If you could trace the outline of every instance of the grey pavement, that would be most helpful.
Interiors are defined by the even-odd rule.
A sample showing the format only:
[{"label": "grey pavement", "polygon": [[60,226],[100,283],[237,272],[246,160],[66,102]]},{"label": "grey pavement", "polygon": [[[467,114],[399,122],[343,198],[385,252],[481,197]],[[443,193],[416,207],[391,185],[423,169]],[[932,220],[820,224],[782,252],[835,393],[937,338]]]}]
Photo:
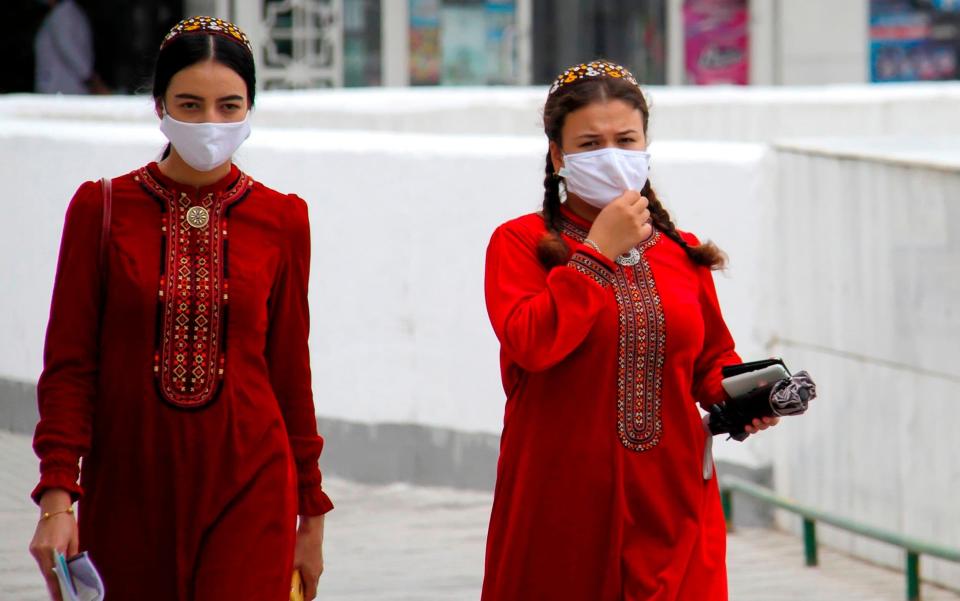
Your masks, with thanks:
[{"label": "grey pavement", "polygon": [[[326,572],[321,581],[320,599],[352,601],[462,601],[478,599],[482,574],[484,543],[492,495],[471,491],[403,485],[365,485],[331,478],[326,485],[338,508],[327,519],[325,552]],[[729,537],[730,598],[735,601],[894,601],[903,600],[903,574],[870,565],[821,547],[819,568],[804,568],[801,541],[792,535],[765,529],[741,529]],[[44,587],[26,550],[38,512],[26,496],[35,480],[36,464],[27,435],[0,433],[0,601],[44,601]],[[960,601],[960,594],[924,584],[924,601]]]}]

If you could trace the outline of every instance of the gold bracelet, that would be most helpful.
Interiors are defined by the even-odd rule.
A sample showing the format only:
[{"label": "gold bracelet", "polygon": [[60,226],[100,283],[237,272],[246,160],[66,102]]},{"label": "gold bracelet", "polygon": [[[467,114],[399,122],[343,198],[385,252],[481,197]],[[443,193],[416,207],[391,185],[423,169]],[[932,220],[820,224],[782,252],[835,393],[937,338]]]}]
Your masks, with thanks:
[{"label": "gold bracelet", "polygon": [[64,510],[53,512],[44,512],[41,517],[41,521],[45,521],[57,515],[64,514],[74,515],[74,508],[71,506]]}]

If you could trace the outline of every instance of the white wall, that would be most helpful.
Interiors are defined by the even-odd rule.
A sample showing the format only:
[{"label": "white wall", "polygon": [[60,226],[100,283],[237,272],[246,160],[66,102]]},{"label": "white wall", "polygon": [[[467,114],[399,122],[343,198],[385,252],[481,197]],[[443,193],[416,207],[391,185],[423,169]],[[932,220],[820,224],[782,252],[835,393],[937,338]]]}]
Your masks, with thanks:
[{"label": "white wall", "polygon": [[[922,160],[923,151],[903,150],[905,142],[871,140],[783,145],[777,155],[779,181],[769,223],[774,224],[765,246],[771,250],[765,273],[779,273],[779,283],[764,306],[762,327],[775,342],[770,348],[812,371],[822,394],[803,419],[785,419],[774,438],[774,474],[778,491],[801,502],[871,524],[957,548],[960,544],[960,471],[955,442],[960,394],[960,227],[960,145],[955,138],[949,148],[942,139],[928,145],[941,148],[936,164]],[[893,547],[823,528],[821,536],[829,543],[902,569],[903,553]],[[923,574],[960,589],[960,566],[923,558]],[[781,522],[796,527],[795,518],[780,516]]]},{"label": "white wall", "polygon": [[[793,137],[902,135],[917,136],[960,134],[960,119],[956,119],[956,108],[960,103],[960,82],[920,84],[847,85],[813,87],[681,88],[645,87],[652,106],[651,135],[654,140],[707,140],[763,142]],[[541,109],[546,97],[546,88],[362,89],[260,93],[253,119],[259,127],[276,127],[419,132],[449,135],[468,134],[542,135]],[[0,118],[110,121],[155,123],[151,99],[144,97],[89,98],[24,95],[0,96]]]},{"label": "white wall", "polygon": [[[317,408],[320,415],[364,422],[396,421],[499,433],[504,395],[499,382],[498,347],[486,317],[482,289],[485,246],[495,226],[509,218],[537,210],[542,194],[543,140],[536,137],[457,137],[414,134],[273,130],[259,128],[241,151],[237,160],[249,172],[277,189],[297,192],[310,202],[314,247],[311,305],[313,316],[312,348]],[[0,328],[11,334],[0,350],[0,376],[32,381],[39,374],[44,327],[64,207],[75,188],[84,180],[126,172],[150,160],[163,143],[154,126],[64,122],[0,121],[0,180],[11,183],[2,203],[6,234],[0,241],[0,268],[7,293],[0,296]],[[682,227],[715,240],[730,252],[734,262],[728,276],[717,279],[732,330],[748,356],[760,351],[752,336],[756,299],[758,208],[768,193],[762,146],[663,142],[654,146],[654,180]]]}]

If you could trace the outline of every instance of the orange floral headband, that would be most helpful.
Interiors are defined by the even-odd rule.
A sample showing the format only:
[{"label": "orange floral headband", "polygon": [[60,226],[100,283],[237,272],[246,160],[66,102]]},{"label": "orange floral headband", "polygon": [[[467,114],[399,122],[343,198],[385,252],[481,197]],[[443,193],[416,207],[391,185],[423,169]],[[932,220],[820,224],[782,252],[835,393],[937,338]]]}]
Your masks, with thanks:
[{"label": "orange floral headband", "polygon": [[161,50],[172,41],[181,35],[193,33],[205,33],[224,37],[242,45],[252,54],[252,46],[246,35],[234,24],[215,17],[203,16],[195,16],[181,21],[171,29],[164,39],[161,45]]},{"label": "orange floral headband", "polygon": [[589,63],[576,65],[567,69],[559,75],[551,87],[549,93],[551,95],[563,87],[587,78],[607,77],[624,80],[640,88],[639,84],[631,72],[622,66],[605,61],[594,61]]}]

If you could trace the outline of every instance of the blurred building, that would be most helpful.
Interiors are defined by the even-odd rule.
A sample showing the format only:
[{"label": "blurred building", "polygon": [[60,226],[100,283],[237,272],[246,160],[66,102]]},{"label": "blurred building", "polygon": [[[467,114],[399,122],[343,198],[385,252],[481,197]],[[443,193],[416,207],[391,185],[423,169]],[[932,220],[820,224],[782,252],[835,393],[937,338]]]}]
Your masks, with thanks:
[{"label": "blurred building", "polygon": [[468,85],[520,85],[548,83],[565,65],[601,56],[630,66],[645,84],[734,84],[785,85],[958,78],[957,57],[960,46],[960,0],[687,0],[184,0],[186,13],[214,13],[232,18],[249,31],[257,48],[264,87]]},{"label": "blurred building", "polygon": [[[560,70],[576,62],[601,57],[628,65],[645,84],[699,85],[724,84],[784,85],[957,79],[960,44],[960,0],[552,0],[143,0],[133,3],[120,0],[76,0],[89,13],[96,37],[97,69],[111,88],[123,94],[145,90],[158,40],[170,26],[185,15],[214,14],[234,21],[247,31],[255,47],[261,84],[264,89],[372,86],[530,85],[548,83]],[[6,43],[6,55],[19,57],[0,78],[0,92],[28,89],[30,30],[42,16],[38,0],[5,0],[2,17],[24,24]]]}]

